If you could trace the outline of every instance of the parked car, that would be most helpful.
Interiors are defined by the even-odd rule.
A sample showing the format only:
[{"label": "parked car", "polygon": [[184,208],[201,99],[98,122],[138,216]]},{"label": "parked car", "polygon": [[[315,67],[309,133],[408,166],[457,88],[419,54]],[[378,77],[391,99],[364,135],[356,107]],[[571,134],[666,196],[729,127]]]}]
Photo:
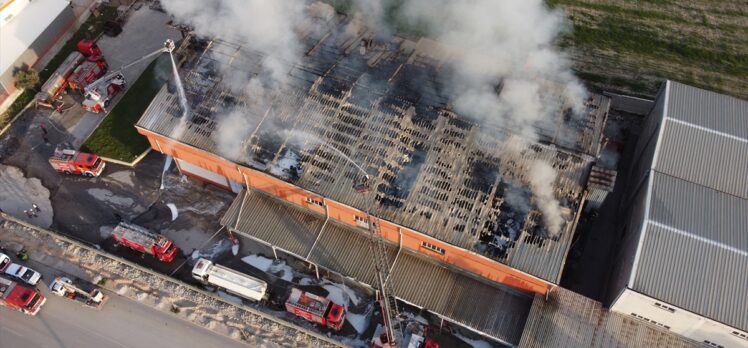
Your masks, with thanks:
[{"label": "parked car", "polygon": [[11,263],[4,271],[6,274],[16,278],[30,285],[35,286],[39,281],[42,277],[40,273],[29,268],[15,263]]},{"label": "parked car", "polygon": [[12,263],[10,257],[5,254],[1,253],[0,254],[0,273],[4,273],[6,268]]}]

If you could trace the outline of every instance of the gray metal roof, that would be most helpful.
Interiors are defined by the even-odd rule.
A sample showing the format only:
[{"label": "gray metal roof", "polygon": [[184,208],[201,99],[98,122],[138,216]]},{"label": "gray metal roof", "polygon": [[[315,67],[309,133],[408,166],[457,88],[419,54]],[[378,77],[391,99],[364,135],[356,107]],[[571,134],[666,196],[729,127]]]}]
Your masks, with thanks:
[{"label": "gray metal roof", "polygon": [[696,184],[705,186],[737,196],[748,199],[748,185],[746,181],[748,177],[748,142],[741,141],[731,137],[727,137],[712,133],[668,119],[664,122],[663,133],[655,166],[656,171],[675,176]]},{"label": "gray metal roof", "polygon": [[680,336],[631,316],[608,311],[603,308],[601,303],[562,288],[557,288],[549,297],[547,301],[541,296],[536,296],[529,314],[519,346],[531,348],[544,347],[559,348],[598,347],[602,348],[629,347],[702,347],[703,345]]},{"label": "gray metal roof", "polygon": [[[427,260],[403,249],[397,257],[397,246],[388,244],[389,263],[393,268],[389,279],[398,298],[406,302],[421,307],[488,335],[512,344],[518,344],[533,299],[532,295],[499,284],[481,281],[474,277],[461,273],[436,262]],[[268,242],[281,249],[290,251],[323,267],[369,285],[375,284],[375,277],[371,259],[368,238],[365,231],[339,224],[331,220],[324,224],[324,217],[302,208],[279,202],[274,198],[258,192],[251,191],[247,194],[242,190],[220,222],[232,228],[239,218],[239,227],[235,232]],[[239,211],[243,202],[244,206],[240,217]]]},{"label": "gray metal roof", "polygon": [[663,115],[649,115],[661,119],[659,143],[644,187],[648,187],[645,213],[637,256],[628,286],[634,290],[684,309],[743,330],[748,328],[748,141],[745,137],[748,126],[748,102],[668,81],[662,96],[668,102]]},{"label": "gray metal roof", "polygon": [[637,272],[630,287],[634,290],[682,308],[744,330],[748,327],[748,225],[748,201],[654,171],[649,217],[644,227],[642,246]]},{"label": "gray metal roof", "polygon": [[701,89],[672,81],[668,81],[669,83],[667,116],[676,119],[694,124],[717,131],[748,139],[748,102],[737,98]]}]

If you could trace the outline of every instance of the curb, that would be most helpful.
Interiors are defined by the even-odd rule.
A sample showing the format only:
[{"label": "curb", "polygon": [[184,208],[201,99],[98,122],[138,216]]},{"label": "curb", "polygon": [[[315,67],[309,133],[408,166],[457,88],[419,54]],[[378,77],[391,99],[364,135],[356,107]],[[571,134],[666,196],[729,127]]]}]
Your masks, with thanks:
[{"label": "curb", "polygon": [[[237,308],[250,314],[275,323],[333,346],[342,347],[347,347],[344,343],[336,341],[321,334],[310,330],[250,307],[244,305],[240,305],[226,300],[217,295],[183,282],[175,278],[170,277],[106,252],[97,249],[79,241],[63,235],[58,232],[46,229],[33,225],[4,213],[0,213],[0,224],[4,221],[10,222],[35,231],[45,234],[54,239],[58,244],[61,242],[68,243],[89,252],[131,268],[151,275],[165,282],[171,283],[177,286],[209,298],[213,300],[221,302],[228,306]],[[245,342],[220,332],[198,324],[191,322],[197,326],[203,327],[213,332],[233,339],[239,342]],[[161,309],[154,307],[157,310],[161,311]],[[76,262],[66,261],[74,264]],[[112,292],[119,295],[116,291]]]}]

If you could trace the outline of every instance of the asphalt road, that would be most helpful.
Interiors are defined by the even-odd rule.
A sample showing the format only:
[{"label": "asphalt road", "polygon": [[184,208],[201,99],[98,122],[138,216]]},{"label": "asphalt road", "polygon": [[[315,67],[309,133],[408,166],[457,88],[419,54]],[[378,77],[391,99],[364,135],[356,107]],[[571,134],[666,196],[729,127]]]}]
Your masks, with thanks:
[{"label": "asphalt road", "polygon": [[46,304],[37,316],[31,317],[0,306],[0,347],[57,348],[92,348],[109,347],[113,348],[172,347],[184,348],[189,347],[248,347],[238,342],[174,317],[169,313],[160,312],[125,298],[109,293],[110,298],[101,311],[85,308],[72,301],[50,294],[46,288],[43,292],[48,299]]}]

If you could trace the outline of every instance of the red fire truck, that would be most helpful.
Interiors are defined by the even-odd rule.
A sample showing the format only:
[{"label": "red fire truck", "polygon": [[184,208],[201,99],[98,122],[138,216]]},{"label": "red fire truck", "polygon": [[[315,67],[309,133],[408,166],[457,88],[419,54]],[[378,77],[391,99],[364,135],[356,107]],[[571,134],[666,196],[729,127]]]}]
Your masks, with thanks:
[{"label": "red fire truck", "polygon": [[73,73],[76,67],[84,60],[84,56],[79,52],[72,52],[51,76],[43,85],[40,92],[34,97],[38,106],[42,106],[50,108],[55,108],[54,104],[58,97],[65,89],[68,84],[68,80]]},{"label": "red fire truck", "polygon": [[152,255],[162,262],[170,262],[174,259],[177,249],[173,242],[162,235],[150,231],[142,227],[135,225],[122,222],[113,229],[112,238],[120,244],[135,250]]},{"label": "red fire truck", "polygon": [[71,89],[78,91],[82,94],[85,93],[85,87],[97,80],[107,72],[108,66],[106,62],[103,59],[98,61],[85,61],[78,66],[70,77],[68,82]]},{"label": "red fire truck", "polygon": [[78,90],[82,93],[87,85],[97,80],[107,72],[108,68],[108,64],[101,54],[101,51],[92,40],[87,40],[83,39],[77,45],[78,52],[72,52],[44,84],[41,90],[35,97],[38,106],[42,106],[52,108],[56,107],[55,102],[66,87]]},{"label": "red fire truck", "polygon": [[0,304],[29,315],[36,315],[47,299],[36,290],[32,288],[24,286],[18,283],[4,278],[0,278]]},{"label": "red fire truck", "polygon": [[94,154],[86,153],[70,149],[63,149],[58,146],[55,150],[54,155],[48,159],[50,164],[56,171],[67,174],[75,174],[93,177],[99,176],[103,171],[105,167],[105,162],[98,156]]},{"label": "red fire truck", "polygon": [[342,306],[333,302],[327,298],[321,297],[317,295],[306,292],[296,288],[293,288],[284,306],[288,312],[312,322],[325,326],[334,330],[340,330],[345,320],[345,308]]}]

